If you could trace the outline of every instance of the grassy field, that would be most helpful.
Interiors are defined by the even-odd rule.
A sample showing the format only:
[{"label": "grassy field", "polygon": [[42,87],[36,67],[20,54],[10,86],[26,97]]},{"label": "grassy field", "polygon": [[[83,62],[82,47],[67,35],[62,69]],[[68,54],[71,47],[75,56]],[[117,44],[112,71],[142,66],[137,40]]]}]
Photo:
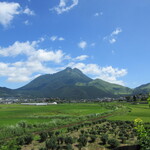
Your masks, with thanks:
[{"label": "grassy field", "polygon": [[15,104],[13,105],[0,105],[0,126],[14,125],[20,121],[24,120],[30,123],[39,123],[48,122],[54,119],[73,118],[80,117],[78,116],[83,116],[91,114],[102,113],[109,111],[107,108],[105,108],[98,104],[60,104],[56,105],[40,106],[31,106],[19,105]]},{"label": "grassy field", "polygon": [[[65,132],[67,128],[80,127],[84,126],[86,123],[90,123],[92,126],[88,129],[95,127],[96,131],[98,127],[95,126],[95,122],[104,117],[110,121],[109,125],[104,125],[104,128],[107,127],[106,132],[107,130],[115,127],[119,134],[122,129],[118,129],[117,124],[117,120],[127,121],[133,121],[137,118],[141,118],[145,122],[150,122],[150,110],[146,104],[139,104],[135,105],[127,103],[118,103],[112,102],[114,103],[77,103],[63,104],[43,106],[32,106],[15,104],[9,105],[0,105],[0,140],[1,144],[5,141],[4,145],[9,149],[7,146],[12,144],[8,142],[13,142],[13,139],[26,135],[30,135],[30,133],[36,137],[39,133],[44,132],[48,133],[50,131],[55,131],[59,130],[61,134]],[[113,129],[108,132],[110,138],[117,136],[111,134],[115,131]],[[96,145],[99,147],[99,135],[97,135],[97,144],[94,144],[92,147]],[[39,148],[39,141],[33,140],[32,146],[34,147],[33,143],[36,142],[36,144]],[[112,122],[109,120],[116,120],[116,125]],[[90,139],[88,139],[89,143],[90,143]],[[112,124],[110,127],[110,122]],[[89,144],[88,147],[92,145]],[[25,149],[28,150],[26,146]],[[82,128],[85,130],[85,127]],[[72,131],[70,135],[72,135]],[[80,132],[78,134],[82,131],[78,131]],[[101,133],[101,128],[100,131]]]},{"label": "grassy field", "polygon": [[[0,126],[14,125],[20,121],[24,120],[28,122],[29,123],[39,123],[48,122],[55,119],[71,118],[82,117],[88,115],[94,114],[107,112],[111,110],[104,105],[97,103],[78,103],[76,104],[60,104],[56,105],[40,106],[29,106],[16,104],[8,105],[0,105]],[[147,104],[139,104],[135,105],[129,104],[120,104],[124,106],[116,113],[116,114],[111,117],[109,117],[109,119],[114,120],[127,120],[132,121],[137,118],[141,118],[144,122],[150,122],[150,109],[149,109]],[[110,106],[117,105],[116,103],[109,103]]]},{"label": "grassy field", "polygon": [[[117,113],[113,116],[108,118],[109,119],[114,120],[118,120],[127,121],[125,120],[133,121],[137,118],[141,118],[144,122],[150,122],[150,107],[149,109],[148,104],[135,104],[137,105],[129,104],[124,105],[127,107],[123,109]],[[127,108],[129,109],[126,109]]]}]

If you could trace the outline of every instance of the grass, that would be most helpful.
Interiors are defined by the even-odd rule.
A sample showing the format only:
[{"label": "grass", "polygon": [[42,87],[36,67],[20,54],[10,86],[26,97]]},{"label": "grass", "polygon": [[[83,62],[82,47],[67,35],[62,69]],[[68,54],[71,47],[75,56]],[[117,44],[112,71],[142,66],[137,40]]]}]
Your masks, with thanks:
[{"label": "grass", "polygon": [[108,118],[109,119],[114,120],[118,120],[127,121],[125,120],[133,121],[137,118],[141,118],[144,122],[150,122],[150,107],[149,109],[148,104],[139,104],[135,105],[131,104],[126,104],[126,108],[125,108],[121,110],[117,112],[119,113],[115,113],[117,114],[113,116]]},{"label": "grass", "polygon": [[0,126],[14,125],[19,122],[19,121],[24,120],[30,123],[39,123],[48,122],[54,119],[73,118],[86,115],[98,113],[103,113],[108,111],[109,110],[97,104],[83,104],[79,103],[81,104],[60,104],[56,105],[40,106],[31,106],[12,104],[14,105],[0,105]]}]

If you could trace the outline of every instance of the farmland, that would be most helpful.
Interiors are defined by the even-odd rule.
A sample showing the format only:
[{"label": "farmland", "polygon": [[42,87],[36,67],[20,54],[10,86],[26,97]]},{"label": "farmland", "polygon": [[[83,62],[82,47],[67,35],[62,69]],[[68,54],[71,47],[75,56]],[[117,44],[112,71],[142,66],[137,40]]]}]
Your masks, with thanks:
[{"label": "farmland", "polygon": [[150,109],[147,104],[139,104],[135,105],[127,104],[126,107],[129,108],[123,111],[118,112],[117,114],[111,117],[109,117],[109,119],[113,120],[117,120],[128,121],[126,120],[132,121],[136,119],[136,118],[140,118],[145,122],[150,122]]},{"label": "farmland", "polygon": [[[0,105],[0,142],[6,141],[5,145],[11,145],[10,141],[19,140],[19,144],[22,150],[29,150],[33,149],[38,150],[42,147],[45,147],[46,142],[50,142],[51,136],[50,132],[53,132],[54,139],[60,138],[62,136],[67,138],[68,136],[72,138],[74,145],[72,143],[73,149],[80,149],[80,136],[85,135],[86,132],[86,139],[87,143],[82,147],[88,147],[89,149],[96,149],[105,148],[110,149],[111,145],[107,143],[109,141],[103,143],[103,137],[107,136],[107,140],[114,138],[117,140],[112,142],[120,143],[121,146],[128,145],[134,145],[137,141],[136,133],[133,129],[133,121],[137,118],[141,118],[145,123],[146,121],[149,128],[150,118],[150,110],[147,104],[137,104],[135,105],[127,103],[118,103],[114,102],[110,103],[73,103],[53,105],[43,106],[29,106],[16,104],[6,105]],[[26,134],[31,141],[31,142],[24,143],[20,142],[20,138],[25,138]],[[66,148],[65,140],[64,143],[58,146]],[[43,133],[46,138],[42,142],[40,138],[43,138]],[[131,137],[125,137],[129,134],[131,134]],[[123,128],[123,134],[121,131]],[[16,143],[12,145],[16,145]]]}]

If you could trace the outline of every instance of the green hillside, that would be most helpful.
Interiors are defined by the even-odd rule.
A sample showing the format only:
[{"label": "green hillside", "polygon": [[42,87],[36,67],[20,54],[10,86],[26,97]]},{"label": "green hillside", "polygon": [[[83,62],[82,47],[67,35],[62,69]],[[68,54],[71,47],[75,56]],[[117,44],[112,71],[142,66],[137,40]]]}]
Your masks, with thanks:
[{"label": "green hillside", "polygon": [[118,95],[125,95],[132,94],[132,89],[130,89],[130,88],[115,84],[110,83],[102,80],[101,79],[98,79],[94,80],[88,83],[88,86],[94,86],[100,89],[105,91],[106,92],[113,93],[111,94]]},{"label": "green hillside", "polygon": [[133,93],[136,94],[146,94],[150,93],[150,83],[146,84],[144,84],[134,89]]},{"label": "green hillside", "polygon": [[43,75],[35,79],[28,84],[16,90],[18,94],[19,93],[20,93],[24,95],[29,95],[39,97],[56,97],[72,99],[95,98],[110,97],[115,97],[117,96],[131,94],[132,90],[126,87],[125,87],[118,85],[109,83],[99,79],[93,80],[84,74],[78,69],[76,69],[66,68],[65,70],[52,74]]}]

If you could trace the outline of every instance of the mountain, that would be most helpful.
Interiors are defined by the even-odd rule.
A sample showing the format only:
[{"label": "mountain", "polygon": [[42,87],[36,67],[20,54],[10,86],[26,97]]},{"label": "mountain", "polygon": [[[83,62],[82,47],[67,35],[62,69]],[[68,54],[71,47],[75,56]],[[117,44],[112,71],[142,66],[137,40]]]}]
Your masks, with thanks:
[{"label": "mountain", "polygon": [[110,83],[102,80],[101,79],[98,79],[94,80],[88,83],[89,86],[94,86],[98,88],[99,89],[104,90],[108,92],[113,94],[114,95],[127,95],[132,94],[132,89],[130,89],[130,88],[115,84]]},{"label": "mountain", "polygon": [[10,89],[5,87],[0,87],[0,97],[8,97],[14,94],[13,90]]},{"label": "mountain", "polygon": [[133,90],[133,94],[146,94],[150,93],[150,83],[146,84],[144,84],[138,87]]},{"label": "mountain", "polygon": [[72,99],[91,98],[112,97],[120,95],[124,95],[131,94],[131,89],[118,85],[109,83],[99,79],[94,80],[88,77],[84,74],[78,69],[74,68],[75,69],[67,68],[65,70],[58,72],[54,74],[48,74],[40,76],[32,81],[28,84],[16,90],[14,90],[18,93],[39,97],[56,97]]}]

